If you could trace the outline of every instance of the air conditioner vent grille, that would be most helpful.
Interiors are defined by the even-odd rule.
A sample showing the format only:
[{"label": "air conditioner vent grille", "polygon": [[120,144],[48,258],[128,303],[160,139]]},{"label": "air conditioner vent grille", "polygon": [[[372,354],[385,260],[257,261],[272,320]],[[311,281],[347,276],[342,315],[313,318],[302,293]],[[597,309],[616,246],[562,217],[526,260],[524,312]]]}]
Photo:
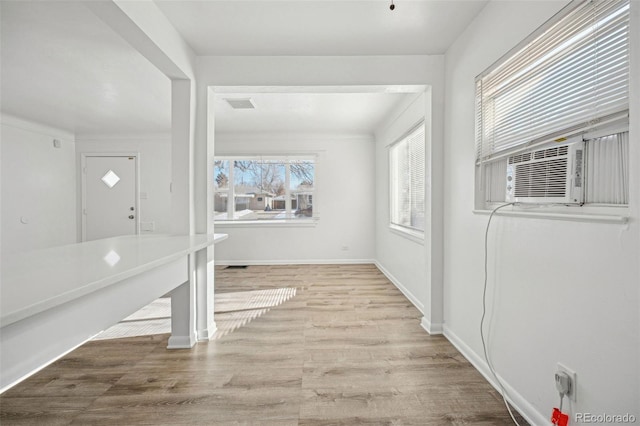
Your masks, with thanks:
[{"label": "air conditioner vent grille", "polygon": [[525,153],[521,154],[515,155],[509,157],[509,164],[514,164],[519,163],[526,162],[531,160],[531,153]]},{"label": "air conditioner vent grille", "polygon": [[567,158],[560,158],[542,162],[535,162],[517,165],[516,170],[517,180],[515,186],[515,197],[533,197],[537,198],[544,197],[561,198],[565,197],[566,189]]},{"label": "air conditioner vent grille", "polygon": [[567,155],[568,151],[568,146],[564,145],[566,146],[557,147],[541,150],[536,151],[532,154],[534,154],[534,159],[539,159],[556,157],[558,156]]}]

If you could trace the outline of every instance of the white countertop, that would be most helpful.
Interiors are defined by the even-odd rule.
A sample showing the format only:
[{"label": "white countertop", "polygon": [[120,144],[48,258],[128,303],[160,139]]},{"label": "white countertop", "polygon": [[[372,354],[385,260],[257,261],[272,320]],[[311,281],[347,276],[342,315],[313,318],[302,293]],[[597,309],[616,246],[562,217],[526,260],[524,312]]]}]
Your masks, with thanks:
[{"label": "white countertop", "polygon": [[159,236],[155,235],[125,236],[92,241],[9,255],[2,259],[0,292],[0,326],[5,326],[38,313],[95,291],[99,289],[173,261],[227,238],[226,234],[202,234],[191,236]]}]

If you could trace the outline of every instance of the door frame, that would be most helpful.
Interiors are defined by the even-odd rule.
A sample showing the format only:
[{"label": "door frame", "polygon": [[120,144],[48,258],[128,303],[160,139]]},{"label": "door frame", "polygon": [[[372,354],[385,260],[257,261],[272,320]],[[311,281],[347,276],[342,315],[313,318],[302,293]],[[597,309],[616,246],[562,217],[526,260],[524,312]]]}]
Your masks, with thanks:
[{"label": "door frame", "polygon": [[140,235],[140,219],[141,215],[140,204],[140,175],[139,171],[140,159],[140,152],[99,152],[95,153],[87,152],[81,154],[81,209],[80,213],[81,217],[81,240],[82,242],[86,241],[86,165],[87,157],[134,157],[135,173],[135,230],[135,235]]}]

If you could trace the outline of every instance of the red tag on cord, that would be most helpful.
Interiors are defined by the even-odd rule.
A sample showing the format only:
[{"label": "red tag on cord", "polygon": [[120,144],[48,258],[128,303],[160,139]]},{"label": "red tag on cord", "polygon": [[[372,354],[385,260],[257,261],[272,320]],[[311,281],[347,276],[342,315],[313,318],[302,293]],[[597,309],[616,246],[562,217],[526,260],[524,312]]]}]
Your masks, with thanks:
[{"label": "red tag on cord", "polygon": [[559,426],[566,426],[568,425],[569,417],[567,414],[561,412],[558,408],[554,408],[552,413],[551,420],[552,424]]}]

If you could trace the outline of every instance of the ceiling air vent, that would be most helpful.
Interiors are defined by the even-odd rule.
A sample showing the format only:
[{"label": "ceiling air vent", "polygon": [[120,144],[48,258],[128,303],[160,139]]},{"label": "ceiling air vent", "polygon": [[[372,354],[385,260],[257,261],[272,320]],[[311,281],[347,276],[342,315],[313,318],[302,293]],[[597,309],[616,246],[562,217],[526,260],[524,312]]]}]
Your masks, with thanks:
[{"label": "ceiling air vent", "polygon": [[224,100],[234,109],[255,109],[255,105],[253,103],[251,98],[244,98],[240,99],[236,98],[225,98]]},{"label": "ceiling air vent", "polygon": [[582,141],[573,143],[511,156],[508,160],[506,182],[507,202],[581,204],[583,201],[583,159],[584,143]]}]

